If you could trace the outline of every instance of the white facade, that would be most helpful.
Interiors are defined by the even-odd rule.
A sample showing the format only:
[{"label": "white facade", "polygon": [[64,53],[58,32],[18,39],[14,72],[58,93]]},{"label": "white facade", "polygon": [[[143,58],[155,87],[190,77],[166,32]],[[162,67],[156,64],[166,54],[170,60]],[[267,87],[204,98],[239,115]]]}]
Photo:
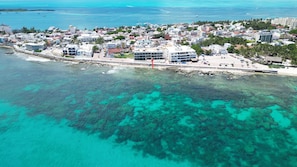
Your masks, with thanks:
[{"label": "white facade", "polygon": [[168,59],[169,62],[182,62],[191,61],[191,59],[196,59],[197,57],[197,55],[194,49],[190,48],[189,46],[185,46],[175,45],[176,46],[167,47],[166,50],[166,55]]},{"label": "white facade", "polygon": [[87,50],[79,49],[77,51],[77,56],[81,56],[92,57],[93,56],[93,52],[91,50]]},{"label": "white facade", "polygon": [[297,26],[297,18],[277,18],[275,19],[274,19],[270,22],[273,24],[277,24],[275,25],[279,24],[284,26],[288,26],[292,29],[296,28]]},{"label": "white facade", "polygon": [[69,55],[73,56],[77,55],[78,47],[77,45],[67,45],[66,48],[63,49],[63,54],[65,55]]},{"label": "white facade", "polygon": [[229,45],[227,42],[225,46],[224,44],[224,47],[216,44],[211,45],[208,47],[212,54],[217,55],[227,54],[228,53],[227,49]]},{"label": "white facade", "polygon": [[75,34],[77,30],[77,28],[71,25],[69,26],[69,30],[71,34]]},{"label": "white facade", "polygon": [[78,50],[77,51],[77,56],[81,56],[92,57],[93,56],[93,52],[92,49],[94,45],[87,44],[89,45],[84,45],[80,46]]},{"label": "white facade", "polygon": [[271,43],[272,41],[272,36],[273,36],[271,32],[267,32],[265,31],[261,32],[261,31],[256,34],[255,35],[255,40],[260,42],[264,42]]},{"label": "white facade", "polygon": [[81,42],[92,42],[97,41],[95,40],[99,38],[99,36],[97,35],[85,34],[81,34],[81,36],[77,37],[77,41],[78,40]]},{"label": "white facade", "polygon": [[159,48],[138,48],[133,51],[134,56],[134,60],[151,60],[153,58],[155,60],[164,59],[164,50]]},{"label": "white facade", "polygon": [[148,47],[152,45],[152,41],[148,39],[148,37],[144,38],[138,39],[137,40],[134,45],[135,47],[139,48]]},{"label": "white facade", "polygon": [[112,42],[108,42],[106,45],[107,50],[108,49],[117,48],[117,44]]},{"label": "white facade", "polygon": [[32,51],[43,50],[45,45],[45,43],[27,43],[25,44],[26,50]]},{"label": "white facade", "polygon": [[7,34],[13,34],[12,31],[12,29],[7,25],[1,24],[0,27],[0,32],[5,32]]}]

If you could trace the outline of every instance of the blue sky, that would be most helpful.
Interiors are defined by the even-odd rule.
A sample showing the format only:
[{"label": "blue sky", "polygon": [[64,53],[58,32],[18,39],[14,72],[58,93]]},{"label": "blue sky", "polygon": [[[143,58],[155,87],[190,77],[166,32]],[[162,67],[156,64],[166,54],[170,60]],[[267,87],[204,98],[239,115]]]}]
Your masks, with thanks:
[{"label": "blue sky", "polygon": [[127,1],[121,0],[0,0],[0,8],[3,7],[92,7],[119,6],[123,7],[130,6],[146,6],[169,7],[205,7],[217,6],[215,7],[221,6],[236,7],[240,6],[257,7],[269,7],[273,6],[278,7],[297,7],[297,3],[296,0],[250,0],[246,1],[234,0],[125,0]]}]

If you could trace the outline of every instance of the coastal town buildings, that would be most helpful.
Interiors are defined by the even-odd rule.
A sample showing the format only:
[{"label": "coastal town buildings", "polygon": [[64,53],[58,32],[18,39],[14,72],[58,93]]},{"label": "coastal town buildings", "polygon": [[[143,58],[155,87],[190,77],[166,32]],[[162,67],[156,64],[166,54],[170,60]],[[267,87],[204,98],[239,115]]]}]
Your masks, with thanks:
[{"label": "coastal town buildings", "polygon": [[77,40],[80,42],[95,42],[97,38],[98,40],[99,37],[100,36],[95,33],[87,34],[83,33],[85,34],[81,34],[81,35],[77,37]]},{"label": "coastal town buildings", "polygon": [[[201,25],[189,24],[163,25],[161,26],[150,24],[143,26],[138,26],[110,28],[96,28],[92,30],[80,30],[73,26],[69,26],[68,30],[61,30],[55,27],[51,27],[43,32],[28,33],[18,32],[14,34],[10,34],[4,33],[4,27],[8,28],[10,26],[0,25],[0,43],[10,43],[24,50],[45,53],[47,54],[53,52],[54,55],[59,56],[78,58],[105,58],[109,59],[116,58],[125,58],[128,54],[131,61],[140,62],[153,59],[160,63],[173,64],[187,63],[190,62],[198,64],[197,60],[205,61],[197,58],[208,56],[208,57],[215,56],[225,57],[229,53],[234,53],[235,49],[239,49],[247,47],[251,48],[259,43],[269,43],[270,46],[282,46],[295,44],[293,36],[288,33],[290,29],[279,26],[277,29],[261,30],[255,30],[251,27],[243,26],[245,22],[239,22],[235,23],[231,22],[230,23],[212,24],[208,23]],[[219,45],[211,43],[205,46],[199,44],[215,37],[222,38],[243,38],[249,41],[244,45],[235,45],[230,41],[225,41]],[[195,50],[189,47],[196,44],[200,45],[201,51],[198,56]],[[267,55],[258,55],[263,57],[274,54],[268,52]],[[294,20],[291,19],[289,23],[293,25]],[[263,62],[270,62],[268,60]]]},{"label": "coastal town buildings", "polygon": [[285,26],[289,26],[290,29],[294,29],[297,28],[297,18],[275,18],[277,19],[272,19],[271,22],[272,24]]}]

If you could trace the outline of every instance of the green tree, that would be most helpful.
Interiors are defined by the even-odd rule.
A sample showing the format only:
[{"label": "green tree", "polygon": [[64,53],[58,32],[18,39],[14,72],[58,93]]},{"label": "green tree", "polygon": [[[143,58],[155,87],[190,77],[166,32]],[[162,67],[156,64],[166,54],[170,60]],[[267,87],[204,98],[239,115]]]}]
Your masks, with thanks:
[{"label": "green tree", "polygon": [[163,33],[159,33],[161,34],[155,34],[153,35],[153,39],[164,38],[165,38],[165,34]]},{"label": "green tree", "polygon": [[235,53],[235,49],[233,45],[227,48],[228,53]]},{"label": "green tree", "polygon": [[254,20],[249,20],[247,21],[243,24],[245,27],[246,28],[252,27],[254,30],[259,30],[270,29],[268,30],[272,29],[276,29],[276,26],[275,26],[271,24],[271,20],[268,20],[264,21],[261,19],[252,19]]},{"label": "green tree", "polygon": [[198,56],[204,53],[204,52],[200,45],[196,44],[192,45],[191,48],[195,50],[195,51]]},{"label": "green tree", "polygon": [[95,43],[98,44],[103,44],[104,42],[104,38],[102,37],[100,37],[96,39]]},{"label": "green tree", "polygon": [[231,38],[217,36],[209,35],[209,39],[206,40],[200,43],[202,47],[203,46],[208,46],[213,44],[224,45],[226,43],[231,43],[233,45],[247,45],[247,40],[243,39],[244,38],[234,37],[229,37]]},{"label": "green tree", "polygon": [[21,28],[20,32],[25,33],[37,33],[42,31],[38,30],[37,30],[33,27],[32,26],[29,30],[27,27],[22,27],[22,30]]},{"label": "green tree", "polygon": [[158,32],[162,32],[162,30],[159,26],[157,29]]},{"label": "green tree", "polygon": [[116,38],[113,39],[118,40],[124,40],[125,38],[126,37],[119,35],[121,36],[117,36]]},{"label": "green tree", "polygon": [[99,49],[95,44],[92,48],[93,53],[97,52]]},{"label": "green tree", "polygon": [[294,30],[289,31],[290,34],[297,34],[297,29],[292,29]]}]

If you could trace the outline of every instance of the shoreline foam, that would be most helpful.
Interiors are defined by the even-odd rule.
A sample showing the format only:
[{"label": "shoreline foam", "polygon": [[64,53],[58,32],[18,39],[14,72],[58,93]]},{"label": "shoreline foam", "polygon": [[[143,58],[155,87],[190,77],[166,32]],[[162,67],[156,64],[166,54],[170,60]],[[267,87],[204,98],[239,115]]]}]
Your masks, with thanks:
[{"label": "shoreline foam", "polygon": [[[253,74],[266,74],[264,75],[270,74],[274,74],[286,76],[297,76],[297,71],[291,68],[283,69],[271,69],[266,66],[258,64],[253,64],[253,67],[238,67],[238,63],[236,67],[222,67],[217,65],[221,63],[217,59],[221,57],[218,56],[210,56],[207,58],[211,63],[216,64],[211,66],[191,63],[193,64],[174,64],[154,63],[154,69],[164,70],[173,69],[176,71],[182,71],[185,73],[189,73],[194,71],[198,71],[204,74],[210,74],[226,72],[238,75]],[[39,57],[51,60],[58,61],[63,61],[79,63],[102,64],[100,65],[120,66],[137,67],[142,68],[152,68],[150,61],[134,61],[133,59],[129,60],[120,59],[112,58],[96,58],[98,59],[87,58],[89,59],[83,58],[78,59],[56,56],[54,54],[50,55],[42,53],[38,53],[31,51],[24,50],[15,45],[13,46],[2,46],[0,47],[13,49],[16,52]],[[216,60],[213,59],[217,58]]]}]

